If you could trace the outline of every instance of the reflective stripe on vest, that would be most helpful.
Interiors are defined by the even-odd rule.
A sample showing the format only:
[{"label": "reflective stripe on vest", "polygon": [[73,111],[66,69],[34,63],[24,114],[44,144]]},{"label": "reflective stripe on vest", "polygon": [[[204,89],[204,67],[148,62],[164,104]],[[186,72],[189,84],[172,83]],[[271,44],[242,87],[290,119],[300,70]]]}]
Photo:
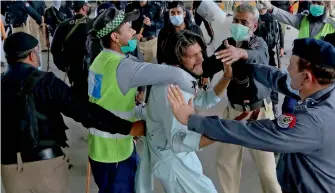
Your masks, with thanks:
[{"label": "reflective stripe on vest", "polygon": [[[90,67],[88,81],[89,85],[89,89],[90,102],[97,104],[110,111],[120,118],[130,121],[135,121],[135,97],[137,89],[135,88],[131,89],[126,95],[122,95],[118,85],[116,74],[117,68],[124,56],[111,51],[103,50],[96,58]],[[89,157],[96,161],[106,163],[116,163],[125,160],[130,157],[133,151],[133,137],[129,135],[111,134],[106,132],[98,131],[97,129],[91,128],[89,138]],[[112,124],[111,127],[115,127]]]},{"label": "reflective stripe on vest", "polygon": [[320,32],[314,37],[310,37],[310,24],[306,16],[305,16],[302,21],[300,25],[299,34],[298,38],[312,38],[319,39],[319,40],[324,38],[327,34],[330,34],[335,32],[335,30],[332,24],[328,23],[325,24]]}]

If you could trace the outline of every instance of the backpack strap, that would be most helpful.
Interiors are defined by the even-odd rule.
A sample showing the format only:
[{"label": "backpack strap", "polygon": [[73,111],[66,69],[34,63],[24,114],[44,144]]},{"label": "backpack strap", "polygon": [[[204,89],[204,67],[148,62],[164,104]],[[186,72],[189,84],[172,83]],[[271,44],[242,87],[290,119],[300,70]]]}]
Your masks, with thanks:
[{"label": "backpack strap", "polygon": [[21,93],[26,94],[27,94],[31,93],[34,88],[38,82],[45,74],[45,72],[38,70],[36,70],[32,72],[27,78],[24,82],[23,86],[21,88]]},{"label": "backpack strap", "polygon": [[76,23],[74,27],[72,27],[71,31],[68,33],[64,41],[64,42],[68,42],[67,41],[77,28],[81,23],[83,21],[88,17],[86,16],[83,17]]}]

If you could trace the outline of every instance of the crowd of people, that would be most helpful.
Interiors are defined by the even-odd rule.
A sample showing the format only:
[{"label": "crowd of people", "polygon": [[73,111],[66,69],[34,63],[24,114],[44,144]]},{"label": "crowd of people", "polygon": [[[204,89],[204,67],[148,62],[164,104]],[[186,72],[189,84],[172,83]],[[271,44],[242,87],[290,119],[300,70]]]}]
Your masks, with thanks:
[{"label": "crowd of people", "polygon": [[[204,174],[202,165],[196,153],[217,141],[216,164],[217,172],[223,193],[239,193],[244,148],[249,151],[257,168],[263,193],[331,193],[335,191],[335,155],[334,148],[335,90],[335,21],[332,17],[333,1],[310,1],[304,6],[299,7],[298,13],[292,13],[292,3],[286,1],[224,2],[223,11],[216,1],[98,1],[92,18],[93,6],[87,1],[53,1],[52,7],[47,7],[44,1],[19,1],[1,2],[3,19],[0,24],[3,52],[1,60],[6,69],[1,76],[2,137],[1,176],[6,193],[64,193],[70,191],[70,160],[65,150],[68,146],[63,115],[81,123],[88,131],[88,164],[100,193],[155,193],[153,179],[157,179],[167,193],[214,193],[218,192],[211,179]],[[215,20],[222,21],[231,16],[233,20],[229,27],[231,34],[212,54],[207,54],[207,47],[221,31],[214,31],[212,25]],[[290,26],[300,31],[293,43],[292,55],[286,72],[281,64],[281,57],[285,56],[284,45],[285,31]],[[41,70],[41,55],[43,51],[53,58],[54,65],[68,77],[69,85],[51,72]],[[217,105],[227,92],[228,104],[219,116],[198,116],[194,106],[206,109]],[[214,86],[212,82],[214,75],[223,70],[223,74]],[[202,22],[210,38],[206,43],[201,26]],[[279,93],[285,95],[284,103],[279,107]]]}]

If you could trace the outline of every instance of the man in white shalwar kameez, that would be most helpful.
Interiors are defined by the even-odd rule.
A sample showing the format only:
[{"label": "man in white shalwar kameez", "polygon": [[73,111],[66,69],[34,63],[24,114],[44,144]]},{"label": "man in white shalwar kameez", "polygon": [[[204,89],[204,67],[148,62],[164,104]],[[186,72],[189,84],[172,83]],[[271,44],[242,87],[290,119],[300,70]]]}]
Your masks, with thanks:
[{"label": "man in white shalwar kameez", "polygon": [[[165,84],[152,86],[146,109],[146,113],[147,133],[144,142],[147,149],[145,155],[142,154],[140,167],[137,176],[137,193],[149,193],[153,192],[152,180],[150,178],[150,174],[159,180],[163,186],[166,193],[216,193],[217,191],[212,182],[208,177],[203,174],[202,165],[196,154],[200,149],[212,143],[212,141],[206,137],[188,130],[186,126],[177,121],[172,112],[171,107],[167,99],[169,85]],[[206,46],[201,37],[189,31],[183,31],[168,37],[172,40],[167,42],[164,50],[168,50],[165,56],[167,63],[172,65],[181,64],[177,65],[194,76],[194,93],[182,91],[186,101],[193,98],[194,104],[203,108],[208,108],[218,103],[223,92],[229,83],[231,75],[231,67],[228,67],[222,78],[216,86],[212,89],[197,92],[197,80],[202,74],[202,64]]]}]

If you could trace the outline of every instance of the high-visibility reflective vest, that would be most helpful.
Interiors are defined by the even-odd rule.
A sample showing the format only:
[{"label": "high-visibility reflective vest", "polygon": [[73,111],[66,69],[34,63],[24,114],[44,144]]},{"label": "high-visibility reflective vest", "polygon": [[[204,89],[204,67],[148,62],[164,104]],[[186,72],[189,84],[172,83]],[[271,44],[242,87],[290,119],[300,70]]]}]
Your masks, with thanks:
[{"label": "high-visibility reflective vest", "polygon": [[323,38],[328,34],[334,33],[335,31],[334,26],[332,24],[328,23],[326,23],[318,34],[314,37],[310,37],[310,24],[306,16],[305,16],[302,21],[300,25],[299,34],[298,38],[314,38],[319,40]]},{"label": "high-visibility reflective vest", "polygon": [[[133,88],[124,96],[119,89],[116,76],[116,71],[120,62],[125,56],[109,50],[103,50],[96,58],[90,68],[88,81],[89,85],[89,93],[90,101],[99,105],[121,118],[133,122],[135,121],[135,97],[137,89]],[[96,161],[106,163],[116,163],[125,160],[130,157],[133,151],[133,139],[131,135],[112,134],[98,130],[94,128],[89,128],[89,151],[88,153],[90,158]],[[115,127],[112,124],[111,127]]]}]

